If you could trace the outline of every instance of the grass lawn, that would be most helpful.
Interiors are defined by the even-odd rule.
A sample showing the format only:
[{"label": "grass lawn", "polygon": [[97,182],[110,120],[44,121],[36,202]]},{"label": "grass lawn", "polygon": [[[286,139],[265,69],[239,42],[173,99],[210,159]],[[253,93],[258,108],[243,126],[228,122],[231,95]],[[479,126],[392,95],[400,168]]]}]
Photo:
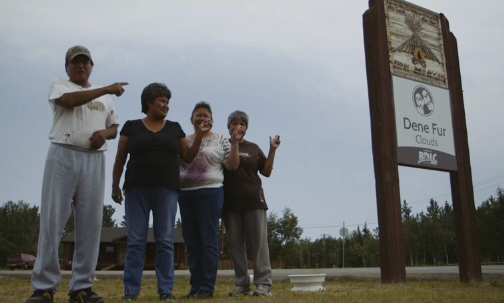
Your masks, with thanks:
[{"label": "grass lawn", "polygon": [[[377,281],[371,282],[342,281],[338,282],[326,282],[324,285],[328,291],[313,293],[307,293],[291,292],[292,285],[287,282],[278,282],[274,284],[273,296],[268,298],[248,297],[233,298],[228,296],[228,292],[234,287],[232,279],[229,277],[219,278],[213,299],[205,300],[205,302],[330,302],[504,302],[504,280],[489,280],[482,283],[473,285],[450,281],[412,281],[402,285],[383,285]],[[0,276],[0,302],[25,302],[32,292],[29,276]],[[105,298],[106,303],[121,302],[123,287],[122,277],[99,277],[95,284],[93,290]],[[143,282],[142,295],[137,302],[158,302],[156,277],[146,277]],[[174,291],[174,295],[178,298],[186,294],[189,289],[188,277],[177,277]],[[67,294],[69,281],[69,277],[64,277],[58,292],[55,296],[55,302],[68,302]],[[193,302],[198,300],[192,300],[176,299],[180,302]]]}]

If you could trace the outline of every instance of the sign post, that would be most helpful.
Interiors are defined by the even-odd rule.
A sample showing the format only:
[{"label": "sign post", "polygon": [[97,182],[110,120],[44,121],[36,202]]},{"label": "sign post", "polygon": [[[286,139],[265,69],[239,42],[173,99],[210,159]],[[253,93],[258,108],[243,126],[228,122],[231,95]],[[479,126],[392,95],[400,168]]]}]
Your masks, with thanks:
[{"label": "sign post", "polygon": [[448,22],[444,16],[401,0],[369,0],[369,9],[363,14],[364,37],[373,147],[380,243],[380,256],[382,283],[406,283],[404,245],[399,187],[398,165],[450,172],[456,228],[460,281],[481,281],[481,269],[469,153],[456,40],[449,30]]}]

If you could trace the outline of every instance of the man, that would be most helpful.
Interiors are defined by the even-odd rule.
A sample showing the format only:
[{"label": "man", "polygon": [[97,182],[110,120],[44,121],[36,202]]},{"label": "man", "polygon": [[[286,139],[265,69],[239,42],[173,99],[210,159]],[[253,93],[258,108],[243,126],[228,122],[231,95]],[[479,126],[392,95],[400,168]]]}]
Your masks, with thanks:
[{"label": "man", "polygon": [[121,82],[105,87],[96,87],[89,83],[89,79],[94,63],[88,49],[82,46],[73,46],[66,52],[65,67],[69,80],[56,79],[50,87],[49,102],[53,110],[54,120],[49,136],[51,142],[46,161],[43,182],[40,215],[40,230],[37,257],[32,276],[32,284],[35,290],[26,303],[52,303],[54,294],[61,282],[61,274],[58,259],[58,248],[63,230],[72,211],[75,219],[75,247],[72,265],[72,279],[69,286],[70,302],[88,302],[99,303],[104,302],[103,298],[91,291],[93,285],[95,269],[98,258],[104,199],[105,175],[105,157],[104,153],[107,149],[106,141],[116,137],[119,122],[110,94],[121,96],[124,92],[123,86],[128,84]]}]

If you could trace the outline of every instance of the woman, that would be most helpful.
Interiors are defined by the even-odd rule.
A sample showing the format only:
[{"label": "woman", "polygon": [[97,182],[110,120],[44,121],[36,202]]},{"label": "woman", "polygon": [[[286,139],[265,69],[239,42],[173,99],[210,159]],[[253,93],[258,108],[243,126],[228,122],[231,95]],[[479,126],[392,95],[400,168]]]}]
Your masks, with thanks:
[{"label": "woman", "polygon": [[126,252],[126,263],[124,273],[124,300],[129,301],[135,300],[140,294],[144,264],[145,247],[148,233],[149,215],[152,210],[153,224],[156,247],[155,268],[158,281],[158,293],[161,300],[166,301],[173,301],[174,271],[174,227],[178,196],[180,188],[179,156],[190,164],[196,156],[201,145],[202,139],[212,126],[205,121],[198,121],[195,127],[196,132],[190,147],[179,123],[166,120],[169,109],[169,103],[171,96],[171,92],[164,84],[153,83],[144,88],[141,97],[142,112],[147,115],[143,119],[127,121],[121,130],[119,144],[113,171],[113,184],[112,197],[115,202],[121,204],[123,199],[119,184],[128,153],[130,157],[128,162],[123,188],[125,200],[126,223],[128,240]]},{"label": "woman", "polygon": [[[225,204],[223,212],[223,220],[228,238],[229,249],[235,268],[235,289],[228,294],[232,296],[248,295],[263,296],[272,296],[272,289],[271,268],[269,254],[267,230],[267,217],[266,212],[268,208],[265,199],[260,178],[258,172],[267,177],[271,176],[276,150],[280,144],[280,137],[270,138],[270,150],[267,158],[256,144],[246,141],[243,136],[239,143],[239,150],[240,158],[239,167],[233,171],[225,171],[224,187],[225,191]],[[245,134],[248,129],[249,116],[244,112],[236,111],[229,115],[227,125],[230,133],[234,133],[237,128],[245,129]],[[247,270],[248,269],[246,247],[248,243],[254,262],[254,282],[257,288],[253,293],[250,288],[250,280]]]},{"label": "woman", "polygon": [[[182,222],[182,230],[185,243],[187,247],[187,256],[191,277],[190,282],[192,290],[184,297],[205,298],[213,297],[215,287],[220,254],[218,227],[224,201],[223,192],[223,168],[230,170],[236,169],[239,163],[238,144],[244,133],[242,129],[236,128],[232,135],[231,142],[223,135],[209,131],[204,134],[198,155],[192,164],[181,163],[180,179],[182,189],[179,196],[179,204]],[[191,122],[195,127],[203,123],[212,126],[212,113],[209,103],[201,102],[195,105],[191,117]],[[187,137],[190,146],[196,140],[197,132]]]}]

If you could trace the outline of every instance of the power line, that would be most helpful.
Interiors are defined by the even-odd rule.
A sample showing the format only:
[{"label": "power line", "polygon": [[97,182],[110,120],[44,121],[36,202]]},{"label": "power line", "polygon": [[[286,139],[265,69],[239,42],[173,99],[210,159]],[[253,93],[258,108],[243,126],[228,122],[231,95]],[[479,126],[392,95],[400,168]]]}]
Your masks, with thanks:
[{"label": "power line", "polygon": [[[342,225],[318,224],[309,224],[302,226],[298,226],[304,229],[313,229],[330,228],[334,228],[343,227]],[[499,179],[504,178],[504,174],[501,174],[474,184],[473,187],[477,187],[495,181]],[[409,204],[423,202],[438,198],[447,196],[451,196],[451,193],[447,193],[428,198],[412,201],[406,202]],[[346,224],[346,226],[364,226],[365,224],[372,225],[378,224],[378,222],[367,222],[369,219],[364,222],[365,223]],[[474,190],[474,192],[478,192],[487,189],[504,184],[504,181],[496,184],[486,187]]]},{"label": "power line", "polygon": [[[341,225],[325,225],[323,226],[300,226],[301,228],[306,229],[312,229],[327,228],[331,228],[344,227]],[[364,222],[366,223],[354,224],[345,224],[345,227],[350,226],[364,226],[365,224],[369,225],[373,225],[379,223],[377,222]]]},{"label": "power line", "polygon": [[[320,223],[316,224],[308,224],[304,225],[304,228],[315,227],[324,226],[328,225],[332,226],[332,224],[330,223]],[[361,224],[362,220],[352,220],[354,221],[350,221],[350,224],[346,224],[346,226],[353,226]],[[376,217],[370,217],[372,218],[368,218],[363,222],[367,222],[375,218]]]},{"label": "power line", "polygon": [[[451,193],[446,193],[437,196],[411,201],[407,201],[409,205],[410,204],[428,201],[430,201],[430,199],[433,199],[447,196],[451,196]],[[504,175],[501,175],[494,177],[478,183],[474,185],[473,186],[473,187],[477,187],[495,181],[504,177]],[[504,182],[500,182],[495,184],[488,187],[482,188],[475,190],[474,191],[474,192],[478,192],[486,189],[504,184]]]},{"label": "power line", "polygon": [[475,187],[481,185],[481,184],[490,182],[504,177],[504,174],[500,175],[494,177],[481,182],[477,183],[474,184]]},{"label": "power line", "polygon": [[438,198],[446,196],[451,196],[451,193],[447,193],[449,194],[443,194],[436,196],[435,196],[428,198],[412,201],[408,202],[407,200],[405,201],[409,204],[412,204],[421,202],[430,201],[432,199]]},{"label": "power line", "polygon": [[504,182],[502,182],[494,185],[479,189],[476,191],[479,191],[495,187],[497,184],[497,186],[502,185],[504,184]]}]

